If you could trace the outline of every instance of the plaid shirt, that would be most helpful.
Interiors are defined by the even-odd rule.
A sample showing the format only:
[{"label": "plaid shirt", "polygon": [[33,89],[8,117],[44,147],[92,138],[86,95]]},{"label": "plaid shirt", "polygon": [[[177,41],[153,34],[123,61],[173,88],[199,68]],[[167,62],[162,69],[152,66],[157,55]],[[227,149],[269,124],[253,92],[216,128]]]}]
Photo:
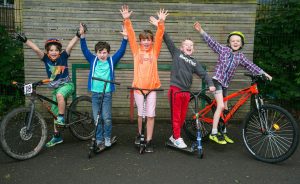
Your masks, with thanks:
[{"label": "plaid shirt", "polygon": [[264,71],[260,68],[247,59],[243,53],[241,52],[233,53],[231,48],[227,46],[223,46],[213,39],[206,33],[202,34],[204,40],[213,51],[219,54],[218,62],[215,68],[215,72],[213,78],[214,79],[218,80],[222,86],[226,88],[228,87],[230,82],[233,77],[236,70],[239,65],[243,66],[246,69],[250,72],[256,75],[264,73]]}]

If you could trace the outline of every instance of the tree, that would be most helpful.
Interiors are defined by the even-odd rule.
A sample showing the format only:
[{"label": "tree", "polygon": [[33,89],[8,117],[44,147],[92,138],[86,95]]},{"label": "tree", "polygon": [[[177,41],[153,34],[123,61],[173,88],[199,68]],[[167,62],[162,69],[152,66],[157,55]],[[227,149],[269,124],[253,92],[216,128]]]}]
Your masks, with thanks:
[{"label": "tree", "polygon": [[24,96],[10,85],[11,81],[15,80],[20,82],[24,82],[24,69],[23,44],[16,41],[12,39],[10,35],[5,29],[6,28],[0,25],[0,66],[1,70],[0,85],[0,117],[4,114],[10,109],[14,107],[18,106],[24,102]]},{"label": "tree", "polygon": [[264,18],[257,17],[255,39],[254,58],[256,64],[265,70],[265,71],[273,76],[273,80],[269,85],[261,90],[278,101],[283,100],[287,103],[293,103],[298,110],[300,106],[294,102],[300,102],[300,28],[300,3],[294,0],[281,5],[275,4],[269,5],[267,13]]},{"label": "tree", "polygon": [[5,30],[5,27],[1,26],[0,27],[0,51],[1,49],[0,56],[0,65],[2,76],[1,74],[0,80],[0,84],[9,84],[13,80],[24,81],[24,63],[23,48],[23,44],[12,39],[11,35]]}]

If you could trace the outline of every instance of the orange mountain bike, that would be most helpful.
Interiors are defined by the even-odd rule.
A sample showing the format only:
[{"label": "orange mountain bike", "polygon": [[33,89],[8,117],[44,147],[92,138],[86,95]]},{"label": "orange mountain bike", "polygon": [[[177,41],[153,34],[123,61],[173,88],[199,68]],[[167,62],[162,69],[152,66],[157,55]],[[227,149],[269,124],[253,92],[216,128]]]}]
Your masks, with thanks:
[{"label": "orange mountain bike", "polygon": [[[239,97],[236,103],[227,112],[223,112],[220,119],[219,130],[223,128],[233,116],[236,111],[251,97],[253,97],[255,103],[251,103],[251,110],[244,119],[244,123],[242,131],[243,140],[246,147],[250,154],[260,161],[271,163],[281,162],[289,158],[294,152],[298,146],[299,134],[298,124],[289,112],[282,108],[276,105],[264,104],[263,99],[259,93],[257,84],[258,80],[267,81],[266,77],[263,75],[254,76],[250,74],[244,74],[250,77],[252,81],[251,86],[238,91],[225,97],[223,102]],[[195,141],[197,138],[197,124],[196,117],[198,117],[198,124],[200,124],[200,129],[202,138],[207,138],[211,131],[213,120],[213,115],[217,105],[216,100],[210,100],[212,99],[200,91],[191,96],[187,117],[184,125],[184,129],[189,138]],[[199,100],[199,106],[194,105],[198,102]]]}]

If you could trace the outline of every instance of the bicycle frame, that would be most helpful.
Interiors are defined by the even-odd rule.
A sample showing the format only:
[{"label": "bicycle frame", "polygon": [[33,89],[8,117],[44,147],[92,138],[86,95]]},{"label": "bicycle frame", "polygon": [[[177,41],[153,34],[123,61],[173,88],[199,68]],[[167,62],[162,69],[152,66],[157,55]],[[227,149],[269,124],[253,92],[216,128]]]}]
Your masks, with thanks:
[{"label": "bicycle frame", "polygon": [[[57,119],[57,115],[52,111],[50,105],[49,107],[49,103],[54,105],[58,106],[58,103],[47,97],[37,93],[36,90],[37,86],[39,85],[38,82],[34,83],[34,84],[32,93],[30,95],[26,95],[24,96],[30,100],[30,106],[29,104],[30,112],[27,123],[27,130],[30,130],[31,122],[32,124],[32,119],[35,109],[35,101],[38,100],[42,103],[43,107],[45,107],[47,111],[55,120]],[[73,122],[69,122],[66,126],[67,127],[78,122],[82,120],[83,119],[79,119],[79,120]],[[65,109],[67,113],[68,111],[67,101],[66,103]],[[80,115],[80,111],[75,113],[79,113]],[[20,86],[19,87],[20,89]]]},{"label": "bicycle frame", "polygon": [[[257,87],[257,83],[255,83],[251,85],[252,86],[240,90],[225,97],[224,97],[223,101],[225,102],[229,100],[240,96],[239,100],[238,100],[226,116],[225,117],[224,113],[221,114],[221,118],[223,119],[224,124],[226,124],[233,116],[236,111],[243,105],[244,105],[247,100],[253,95],[257,95],[259,92]],[[206,114],[210,112],[215,105],[216,108],[217,104],[217,103],[215,99],[214,99],[211,104],[208,105],[202,109],[198,111],[199,120],[211,124],[213,123],[213,119],[210,117],[206,117]]]},{"label": "bicycle frame", "polygon": [[30,112],[29,116],[27,120],[26,129],[26,131],[29,131],[31,127],[32,120],[35,109],[35,101],[38,99],[41,103],[42,101],[43,106],[47,109],[47,112],[51,114],[54,118],[55,119],[57,119],[57,117],[51,110],[50,106],[46,103],[44,102],[46,101],[52,104],[57,105],[58,105],[58,103],[44,96],[37,93],[36,94],[36,89],[37,85],[33,87],[33,92],[29,95],[25,95],[26,98],[29,98],[30,102],[29,108],[30,106]]}]

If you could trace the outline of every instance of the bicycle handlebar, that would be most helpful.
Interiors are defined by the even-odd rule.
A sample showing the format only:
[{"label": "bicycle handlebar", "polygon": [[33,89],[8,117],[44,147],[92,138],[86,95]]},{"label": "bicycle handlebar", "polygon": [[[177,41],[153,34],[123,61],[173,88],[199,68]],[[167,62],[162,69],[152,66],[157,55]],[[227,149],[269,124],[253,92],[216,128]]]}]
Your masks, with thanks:
[{"label": "bicycle handlebar", "polygon": [[[45,84],[50,82],[50,79],[43,79],[45,80],[40,80],[32,83],[32,86],[35,88],[37,86]],[[11,81],[13,82],[11,83],[19,88],[21,88],[27,84],[23,83],[20,83],[15,81]]]},{"label": "bicycle handlebar", "polygon": [[255,82],[259,80],[265,81],[269,81],[268,76],[267,78],[265,74],[255,75],[254,75],[250,73],[244,73],[244,76],[247,76],[251,78],[252,82]]},{"label": "bicycle handlebar", "polygon": [[110,83],[118,85],[120,85],[120,83],[118,82],[107,80],[95,77],[92,77],[93,80],[104,81],[102,82]]},{"label": "bicycle handlebar", "polygon": [[151,92],[152,91],[164,91],[164,89],[156,88],[158,89],[145,89],[141,88],[133,87],[128,86],[127,89],[138,90],[142,92],[144,90]]}]

